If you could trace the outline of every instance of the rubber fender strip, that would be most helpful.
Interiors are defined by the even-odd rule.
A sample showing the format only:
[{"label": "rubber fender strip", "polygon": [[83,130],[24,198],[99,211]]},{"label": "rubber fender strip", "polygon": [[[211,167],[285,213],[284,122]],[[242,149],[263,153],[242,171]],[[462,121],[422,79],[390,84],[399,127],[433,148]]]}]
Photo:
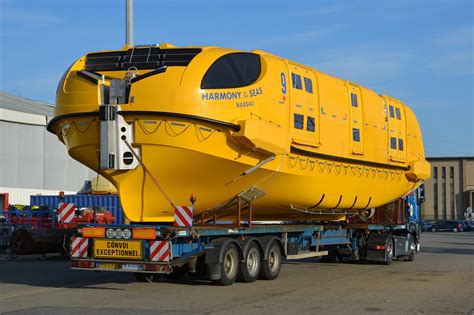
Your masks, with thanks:
[{"label": "rubber fender strip", "polygon": [[405,171],[410,170],[410,167],[401,166],[369,161],[360,160],[349,158],[335,156],[308,151],[291,145],[291,152],[293,153],[311,157],[320,158],[338,162],[346,163],[350,163],[368,166],[373,167],[385,168],[390,169],[401,170]]},{"label": "rubber fender strip", "polygon": [[47,130],[48,131],[54,134],[52,127],[55,123],[63,119],[78,117],[96,116],[99,117],[99,112],[97,111],[93,111],[95,112],[87,112],[75,113],[60,115],[52,118],[49,122],[46,128]]},{"label": "rubber fender strip", "polygon": [[[235,124],[208,118],[186,114],[166,112],[144,111],[120,111],[116,114],[125,115],[146,115],[166,117],[175,117],[201,121],[205,122],[219,125],[224,126],[230,128],[234,131],[240,131],[240,126]],[[63,119],[76,117],[93,116],[99,116],[98,110],[93,112],[87,112],[75,113],[60,115],[55,117],[48,123],[47,128],[48,132],[54,133],[52,130],[52,126],[57,122]]]},{"label": "rubber fender strip", "polygon": [[149,111],[119,111],[118,114],[125,115],[140,115],[138,114],[145,115],[157,116],[168,117],[173,117],[184,118],[194,120],[202,121],[228,127],[235,131],[239,131],[241,126],[231,123],[222,121],[204,117],[186,114],[178,113],[167,112]]}]

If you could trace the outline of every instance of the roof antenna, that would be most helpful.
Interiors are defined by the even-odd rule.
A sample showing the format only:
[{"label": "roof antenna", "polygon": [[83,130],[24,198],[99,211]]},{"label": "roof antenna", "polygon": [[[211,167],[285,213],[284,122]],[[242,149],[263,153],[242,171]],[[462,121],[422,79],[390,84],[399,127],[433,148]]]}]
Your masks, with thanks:
[{"label": "roof antenna", "polygon": [[126,46],[133,46],[133,29],[134,25],[133,18],[133,0],[126,0]]}]

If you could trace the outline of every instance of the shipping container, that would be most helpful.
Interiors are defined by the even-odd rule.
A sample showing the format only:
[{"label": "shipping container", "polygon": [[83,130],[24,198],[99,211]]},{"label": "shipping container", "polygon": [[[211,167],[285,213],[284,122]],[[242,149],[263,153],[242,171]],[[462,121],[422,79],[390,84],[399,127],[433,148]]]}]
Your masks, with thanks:
[{"label": "shipping container", "polygon": [[[125,224],[125,217],[121,207],[120,201],[118,195],[65,195],[63,202],[75,204],[77,208],[86,207],[99,206],[105,208],[111,212],[115,218],[114,224]],[[30,198],[30,205],[45,205],[52,209],[56,209],[61,201],[58,195],[31,195]]]}]

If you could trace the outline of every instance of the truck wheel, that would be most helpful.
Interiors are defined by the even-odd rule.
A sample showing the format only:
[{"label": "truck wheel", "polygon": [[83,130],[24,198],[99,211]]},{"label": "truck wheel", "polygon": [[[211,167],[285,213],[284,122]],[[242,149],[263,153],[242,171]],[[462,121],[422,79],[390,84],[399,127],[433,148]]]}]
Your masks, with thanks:
[{"label": "truck wheel", "polygon": [[387,237],[387,239],[385,245],[385,261],[383,262],[385,265],[389,265],[392,263],[394,256],[394,250],[393,241],[391,237]]},{"label": "truck wheel", "polygon": [[244,261],[240,263],[239,268],[238,277],[238,281],[243,282],[249,283],[253,282],[257,280],[259,276],[261,263],[261,257],[260,250],[256,243],[252,242],[248,247],[246,253],[244,253]]},{"label": "truck wheel", "polygon": [[274,240],[268,249],[267,259],[262,261],[262,265],[260,275],[261,279],[269,280],[273,280],[277,278],[279,274],[282,260],[280,246]]},{"label": "truck wheel", "polygon": [[235,244],[229,244],[225,249],[223,255],[223,261],[221,264],[221,278],[215,282],[219,283],[218,284],[226,286],[234,283],[236,279],[238,274],[239,258],[239,254]]},{"label": "truck wheel", "polygon": [[151,283],[155,282],[159,280],[160,276],[159,274],[145,273],[134,273],[136,280],[140,282],[144,282]]}]

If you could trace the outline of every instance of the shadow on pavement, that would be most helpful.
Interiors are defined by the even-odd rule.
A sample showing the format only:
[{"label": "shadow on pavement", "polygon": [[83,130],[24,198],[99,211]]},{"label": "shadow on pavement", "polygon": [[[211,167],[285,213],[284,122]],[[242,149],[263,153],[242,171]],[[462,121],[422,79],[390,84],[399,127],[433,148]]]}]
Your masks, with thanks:
[{"label": "shadow on pavement", "polygon": [[456,245],[467,246],[474,246],[474,243],[469,243],[453,242],[437,242],[435,243],[444,244]]},{"label": "shadow on pavement", "polygon": [[[427,253],[447,254],[451,254],[470,255],[474,255],[474,249],[454,248],[449,248],[429,247],[422,247],[421,251]],[[463,244],[461,245],[465,245],[467,244]]]},{"label": "shadow on pavement", "polygon": [[[69,259],[56,256],[47,256],[45,260],[39,255],[33,255],[17,256],[17,258],[11,260],[6,256],[0,255],[0,285],[5,285],[10,284],[24,286],[56,288],[85,288],[89,286],[104,283],[129,283],[135,281],[133,274],[123,273],[112,273],[72,270],[69,268],[70,264]],[[106,289],[116,290],[116,288],[101,288]]]}]

